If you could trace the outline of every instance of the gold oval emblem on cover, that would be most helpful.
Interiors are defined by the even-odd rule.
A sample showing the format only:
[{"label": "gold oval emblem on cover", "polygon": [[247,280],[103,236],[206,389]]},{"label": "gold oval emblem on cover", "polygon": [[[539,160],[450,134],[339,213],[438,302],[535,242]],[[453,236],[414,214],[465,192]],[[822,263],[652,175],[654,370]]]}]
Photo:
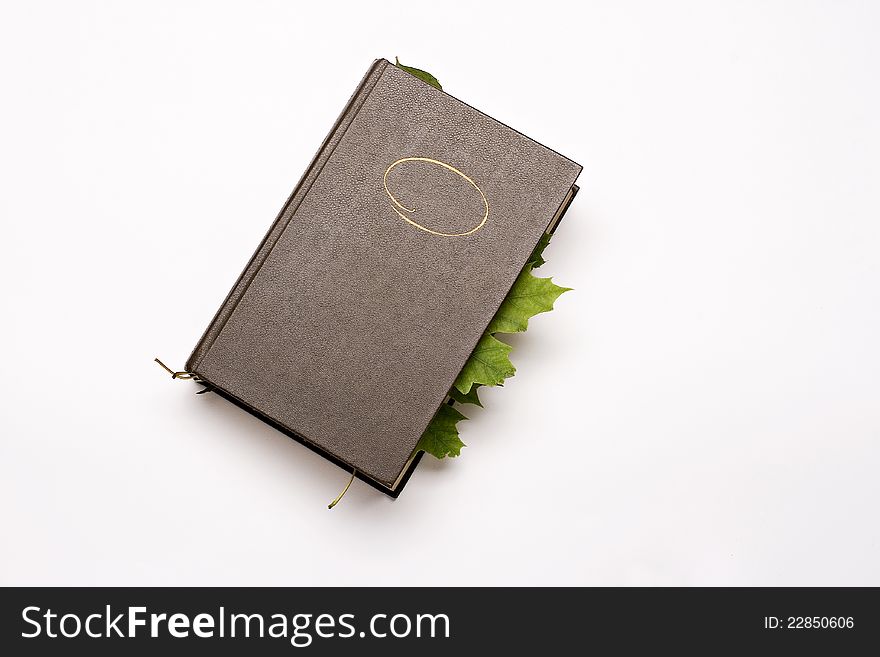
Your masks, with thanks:
[{"label": "gold oval emblem on cover", "polygon": [[[393,162],[386,170],[383,177],[383,188],[393,204],[393,209],[404,221],[417,228],[433,235],[448,237],[458,237],[470,235],[481,229],[487,221],[489,213],[489,206],[487,198],[481,189],[470,177],[451,165],[435,159],[424,157],[406,157]],[[468,231],[457,233],[446,233],[433,230],[415,221],[403,213],[406,212],[411,214],[417,211],[406,207],[401,204],[388,188],[388,175],[395,167],[406,162],[423,162],[442,167],[456,174],[468,182],[479,193],[485,208],[481,221]]]}]

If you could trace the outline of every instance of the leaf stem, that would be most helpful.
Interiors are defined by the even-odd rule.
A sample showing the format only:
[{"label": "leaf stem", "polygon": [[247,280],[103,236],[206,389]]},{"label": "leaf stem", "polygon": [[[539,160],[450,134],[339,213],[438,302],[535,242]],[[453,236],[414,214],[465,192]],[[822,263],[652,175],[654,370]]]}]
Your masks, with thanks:
[{"label": "leaf stem", "polygon": [[356,474],[356,470],[353,470],[351,477],[345,487],[339,495],[328,505],[328,509],[332,509],[342,498],[345,494],[351,485],[354,479]]}]

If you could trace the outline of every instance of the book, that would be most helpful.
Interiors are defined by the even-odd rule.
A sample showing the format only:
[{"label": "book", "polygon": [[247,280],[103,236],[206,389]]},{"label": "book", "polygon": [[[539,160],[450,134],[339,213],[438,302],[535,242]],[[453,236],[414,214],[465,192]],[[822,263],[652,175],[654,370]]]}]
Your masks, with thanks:
[{"label": "book", "polygon": [[389,495],[398,496],[421,456],[415,447],[465,363],[541,237],[555,227],[576,192],[581,166],[380,58],[370,66],[284,206],[192,352],[185,368],[209,388]]}]

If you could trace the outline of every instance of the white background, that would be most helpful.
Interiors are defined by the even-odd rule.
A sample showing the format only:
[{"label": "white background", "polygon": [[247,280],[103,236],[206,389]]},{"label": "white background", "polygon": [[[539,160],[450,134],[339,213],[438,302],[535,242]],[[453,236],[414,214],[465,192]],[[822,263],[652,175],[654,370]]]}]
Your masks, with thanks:
[{"label": "white background", "polygon": [[[880,92],[880,4],[848,2],[419,3],[411,1],[351,4],[276,2],[3,2],[0,14],[0,148],[3,308],[0,326],[0,584],[213,585],[397,584],[774,585],[880,584],[880,347]],[[547,254],[546,272],[575,290],[513,340],[518,375],[504,388],[483,392],[486,407],[461,427],[467,447],[461,458],[442,463],[426,458],[396,503],[358,482],[334,511],[325,508],[348,480],[344,472],[214,395],[194,396],[195,384],[173,381],[151,361],[155,355],[180,368],[373,57],[395,57],[435,73],[449,92],[583,164],[582,190]]]}]

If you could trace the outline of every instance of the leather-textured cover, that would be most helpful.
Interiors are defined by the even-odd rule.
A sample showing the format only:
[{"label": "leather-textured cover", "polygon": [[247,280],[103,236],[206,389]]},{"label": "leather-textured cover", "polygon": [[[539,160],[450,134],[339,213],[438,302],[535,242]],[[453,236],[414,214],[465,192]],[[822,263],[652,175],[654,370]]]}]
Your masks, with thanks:
[{"label": "leather-textured cover", "polygon": [[403,471],[417,443],[519,272],[579,175],[581,166],[383,60],[377,60],[369,69],[312,162],[188,360],[187,369],[243,405],[384,486],[391,487]]}]

